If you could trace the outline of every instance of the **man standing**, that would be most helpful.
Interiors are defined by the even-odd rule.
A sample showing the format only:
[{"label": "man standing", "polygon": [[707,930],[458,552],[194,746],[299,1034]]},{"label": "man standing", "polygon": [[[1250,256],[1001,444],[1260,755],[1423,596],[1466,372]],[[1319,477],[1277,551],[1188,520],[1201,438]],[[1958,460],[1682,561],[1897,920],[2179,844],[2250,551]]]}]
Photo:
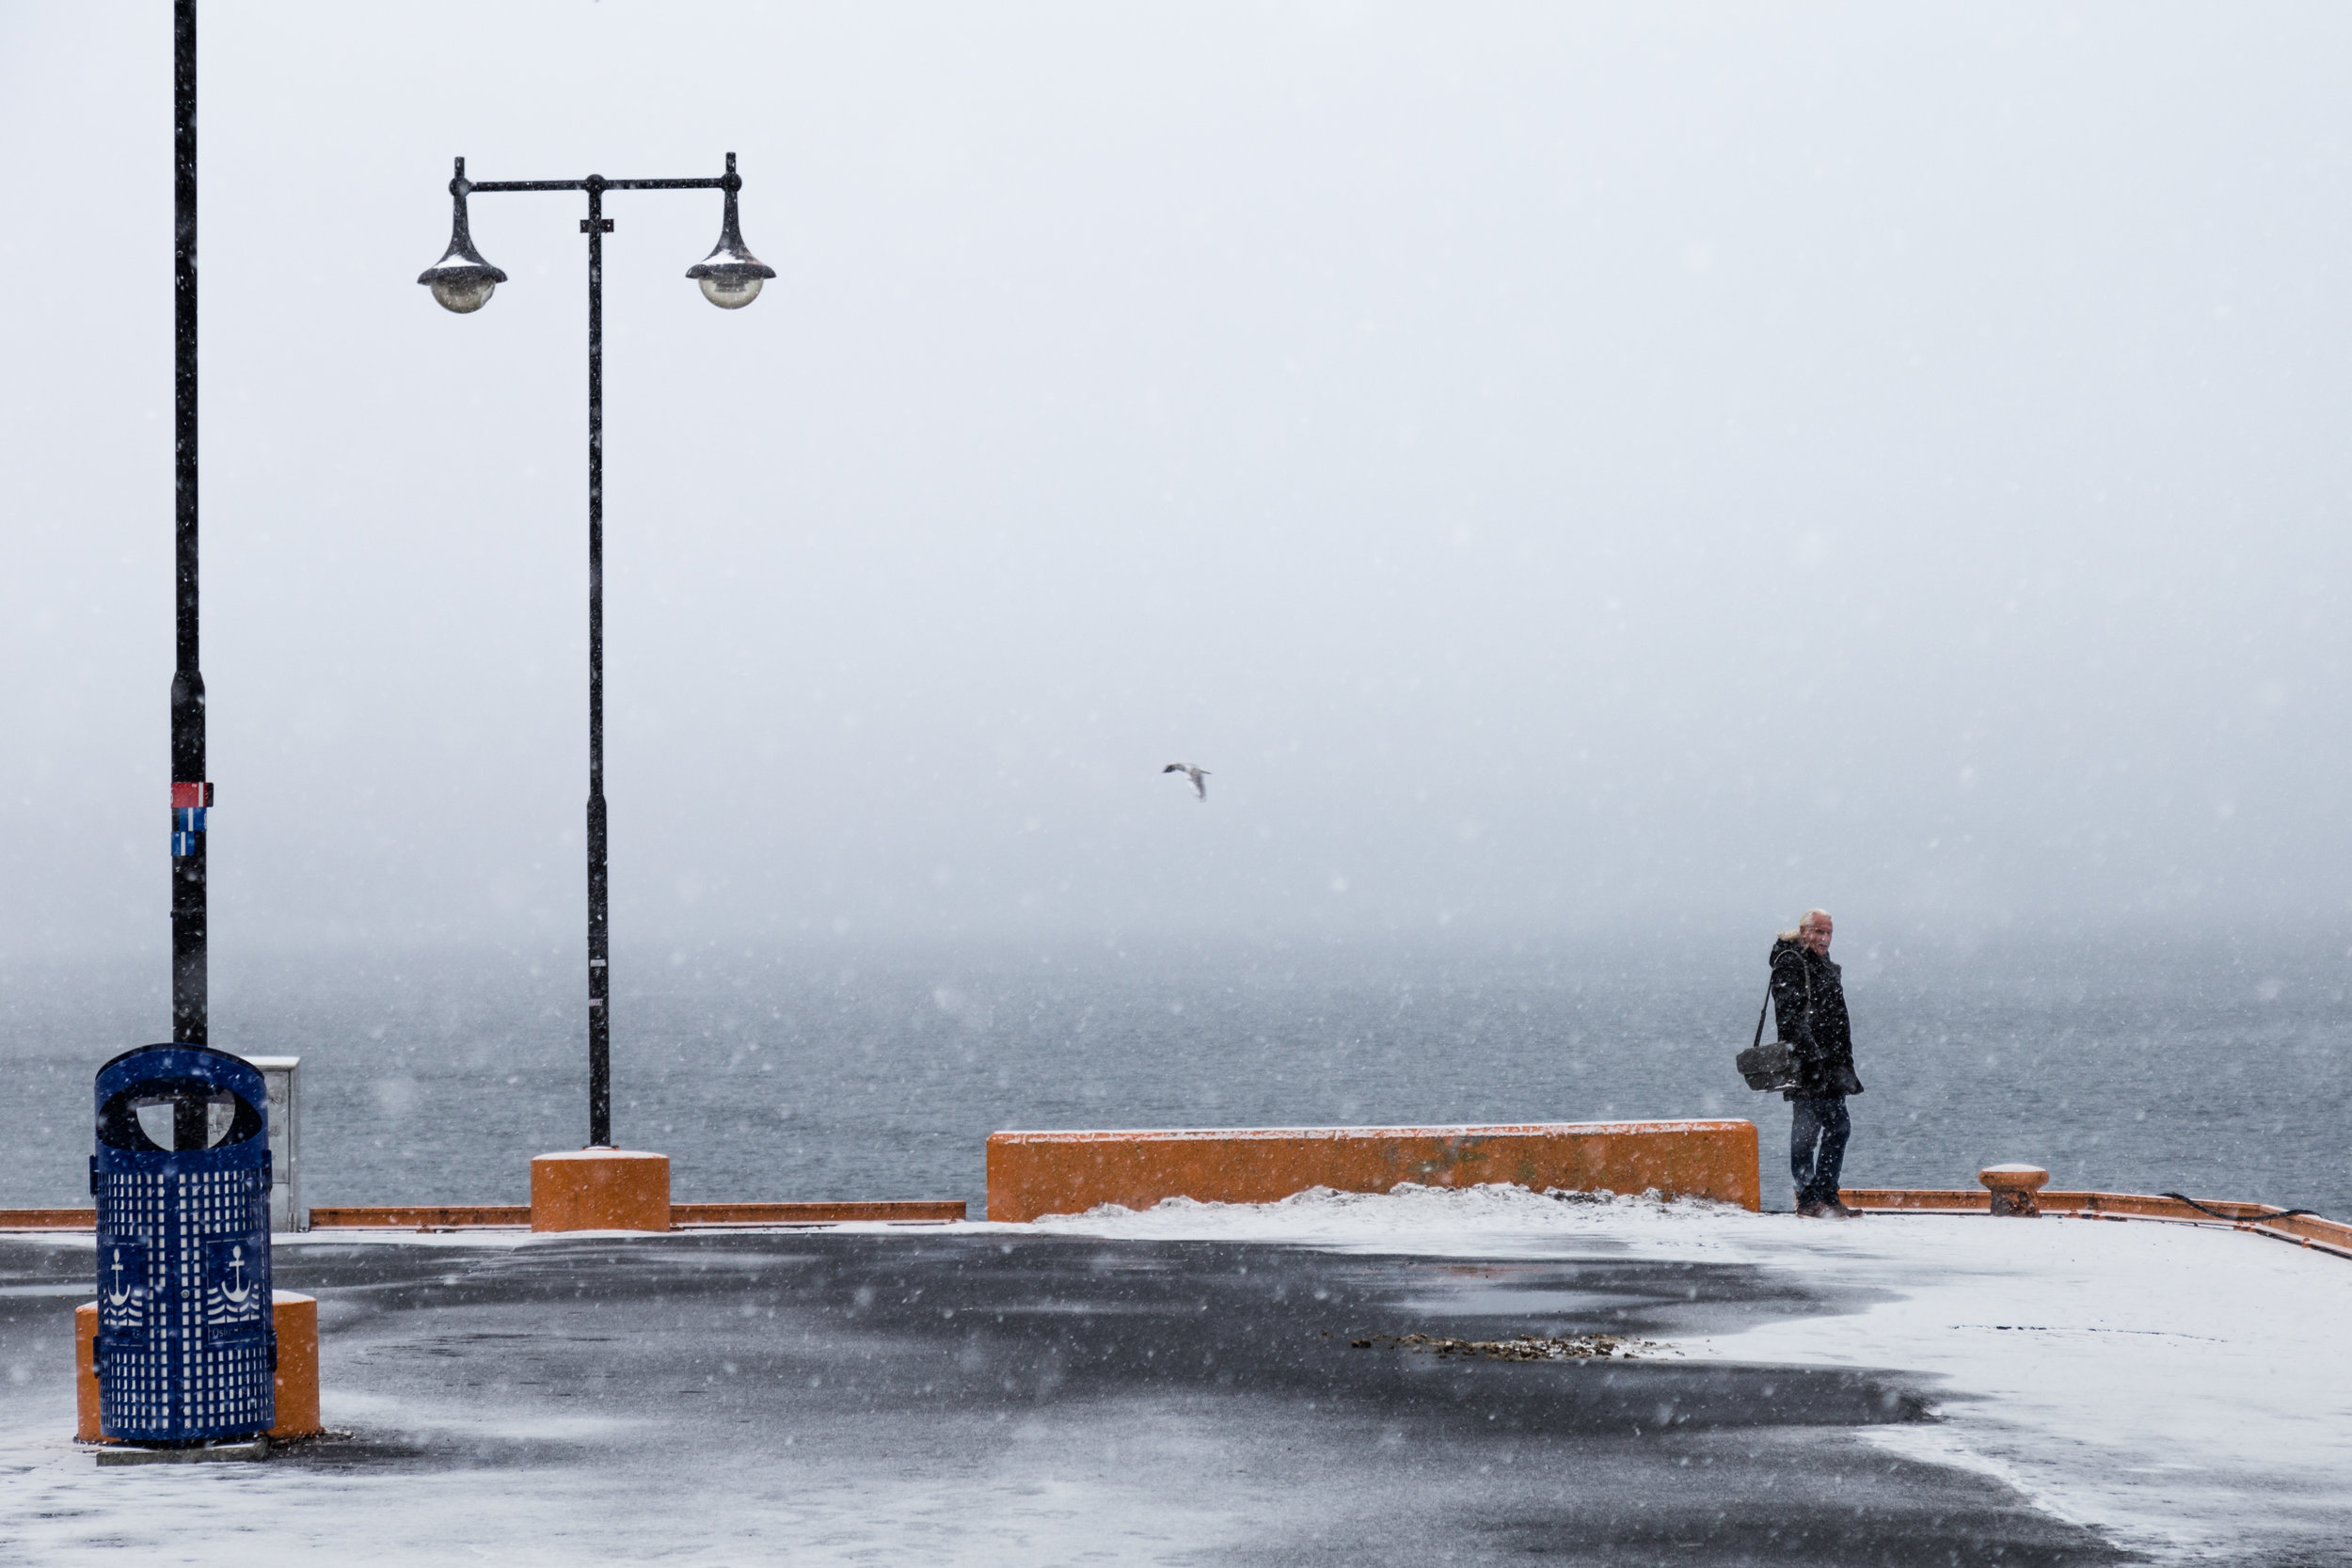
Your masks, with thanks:
[{"label": "man standing", "polygon": [[1797,1083],[1784,1093],[1792,1105],[1790,1163],[1798,1214],[1808,1217],[1851,1218],[1856,1214],[1839,1199],[1843,1158],[1851,1129],[1845,1098],[1865,1090],[1853,1066],[1850,1022],[1843,993],[1841,968],[1828,958],[1834,927],[1827,911],[1809,910],[1795,931],[1782,933],[1771,950],[1771,986],[1779,1037],[1789,1045],[1796,1063]]}]

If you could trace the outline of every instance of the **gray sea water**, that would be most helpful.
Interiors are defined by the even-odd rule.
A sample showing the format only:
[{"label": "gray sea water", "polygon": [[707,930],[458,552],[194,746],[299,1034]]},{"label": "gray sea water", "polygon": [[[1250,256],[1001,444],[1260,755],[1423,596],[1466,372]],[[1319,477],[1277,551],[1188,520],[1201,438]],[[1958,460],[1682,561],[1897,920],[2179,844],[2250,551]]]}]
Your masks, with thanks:
[{"label": "gray sea water", "polygon": [[[1625,1117],[1748,1116],[1763,1128],[1767,1206],[1787,1207],[1785,1103],[1744,1090],[1729,1060],[1749,1038],[1762,990],[1765,942],[1696,938],[1638,944],[1271,943],[1170,947],[866,946],[615,955],[615,1141],[670,1153],[679,1200],[961,1197],[983,1209],[985,1136],[996,1129],[1570,1120]],[[1841,943],[1866,1094],[1855,1101],[1848,1185],[1964,1186],[1985,1162],[2027,1159],[2051,1168],[2055,1185],[2256,1199],[2352,1216],[2352,956],[2339,939],[2257,942],[2142,938],[1874,948]],[[553,953],[472,952],[220,959],[214,975],[214,1043],[305,1058],[305,1196],[310,1203],[524,1202],[529,1156],[585,1141],[584,1006],[578,965]],[[0,1207],[86,1203],[91,1072],[113,1053],[159,1037],[167,1011],[160,965],[93,961],[0,965]]]}]

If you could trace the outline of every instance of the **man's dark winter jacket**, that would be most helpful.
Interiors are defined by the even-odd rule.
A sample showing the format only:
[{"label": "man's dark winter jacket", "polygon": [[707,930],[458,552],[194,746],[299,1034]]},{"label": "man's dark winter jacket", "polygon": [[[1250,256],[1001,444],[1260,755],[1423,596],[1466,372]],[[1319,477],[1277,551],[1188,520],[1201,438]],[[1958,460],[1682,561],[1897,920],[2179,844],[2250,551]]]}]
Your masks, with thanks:
[{"label": "man's dark winter jacket", "polygon": [[1841,967],[1789,935],[1778,938],[1772,950],[1772,992],[1779,1037],[1789,1044],[1797,1064],[1798,1083],[1785,1098],[1816,1098],[1859,1094],[1865,1089],[1853,1068],[1850,1022],[1842,989]]}]

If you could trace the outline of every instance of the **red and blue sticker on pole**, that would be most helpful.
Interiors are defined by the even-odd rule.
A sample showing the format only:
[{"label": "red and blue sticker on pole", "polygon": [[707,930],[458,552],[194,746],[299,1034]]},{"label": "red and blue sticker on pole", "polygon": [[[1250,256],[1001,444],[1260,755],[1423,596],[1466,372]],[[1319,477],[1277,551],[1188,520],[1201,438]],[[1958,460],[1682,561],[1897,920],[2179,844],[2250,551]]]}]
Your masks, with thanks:
[{"label": "red and blue sticker on pole", "polygon": [[214,785],[209,783],[175,782],[172,785],[172,828],[171,853],[174,859],[193,856],[197,847],[196,835],[206,831],[206,817],[214,800]]}]

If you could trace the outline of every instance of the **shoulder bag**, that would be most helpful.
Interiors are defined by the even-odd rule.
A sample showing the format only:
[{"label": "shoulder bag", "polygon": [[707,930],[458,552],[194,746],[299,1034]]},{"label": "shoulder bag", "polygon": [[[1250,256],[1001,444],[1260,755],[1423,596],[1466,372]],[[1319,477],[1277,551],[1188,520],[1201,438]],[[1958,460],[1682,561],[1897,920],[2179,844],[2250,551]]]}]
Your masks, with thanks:
[{"label": "shoulder bag", "polygon": [[1750,1088],[1760,1091],[1783,1090],[1796,1086],[1798,1080],[1797,1066],[1792,1050],[1786,1041],[1776,1040],[1766,1045],[1761,1038],[1763,1024],[1772,1004],[1770,979],[1759,1014],[1752,1046],[1736,1053],[1735,1065]]}]

